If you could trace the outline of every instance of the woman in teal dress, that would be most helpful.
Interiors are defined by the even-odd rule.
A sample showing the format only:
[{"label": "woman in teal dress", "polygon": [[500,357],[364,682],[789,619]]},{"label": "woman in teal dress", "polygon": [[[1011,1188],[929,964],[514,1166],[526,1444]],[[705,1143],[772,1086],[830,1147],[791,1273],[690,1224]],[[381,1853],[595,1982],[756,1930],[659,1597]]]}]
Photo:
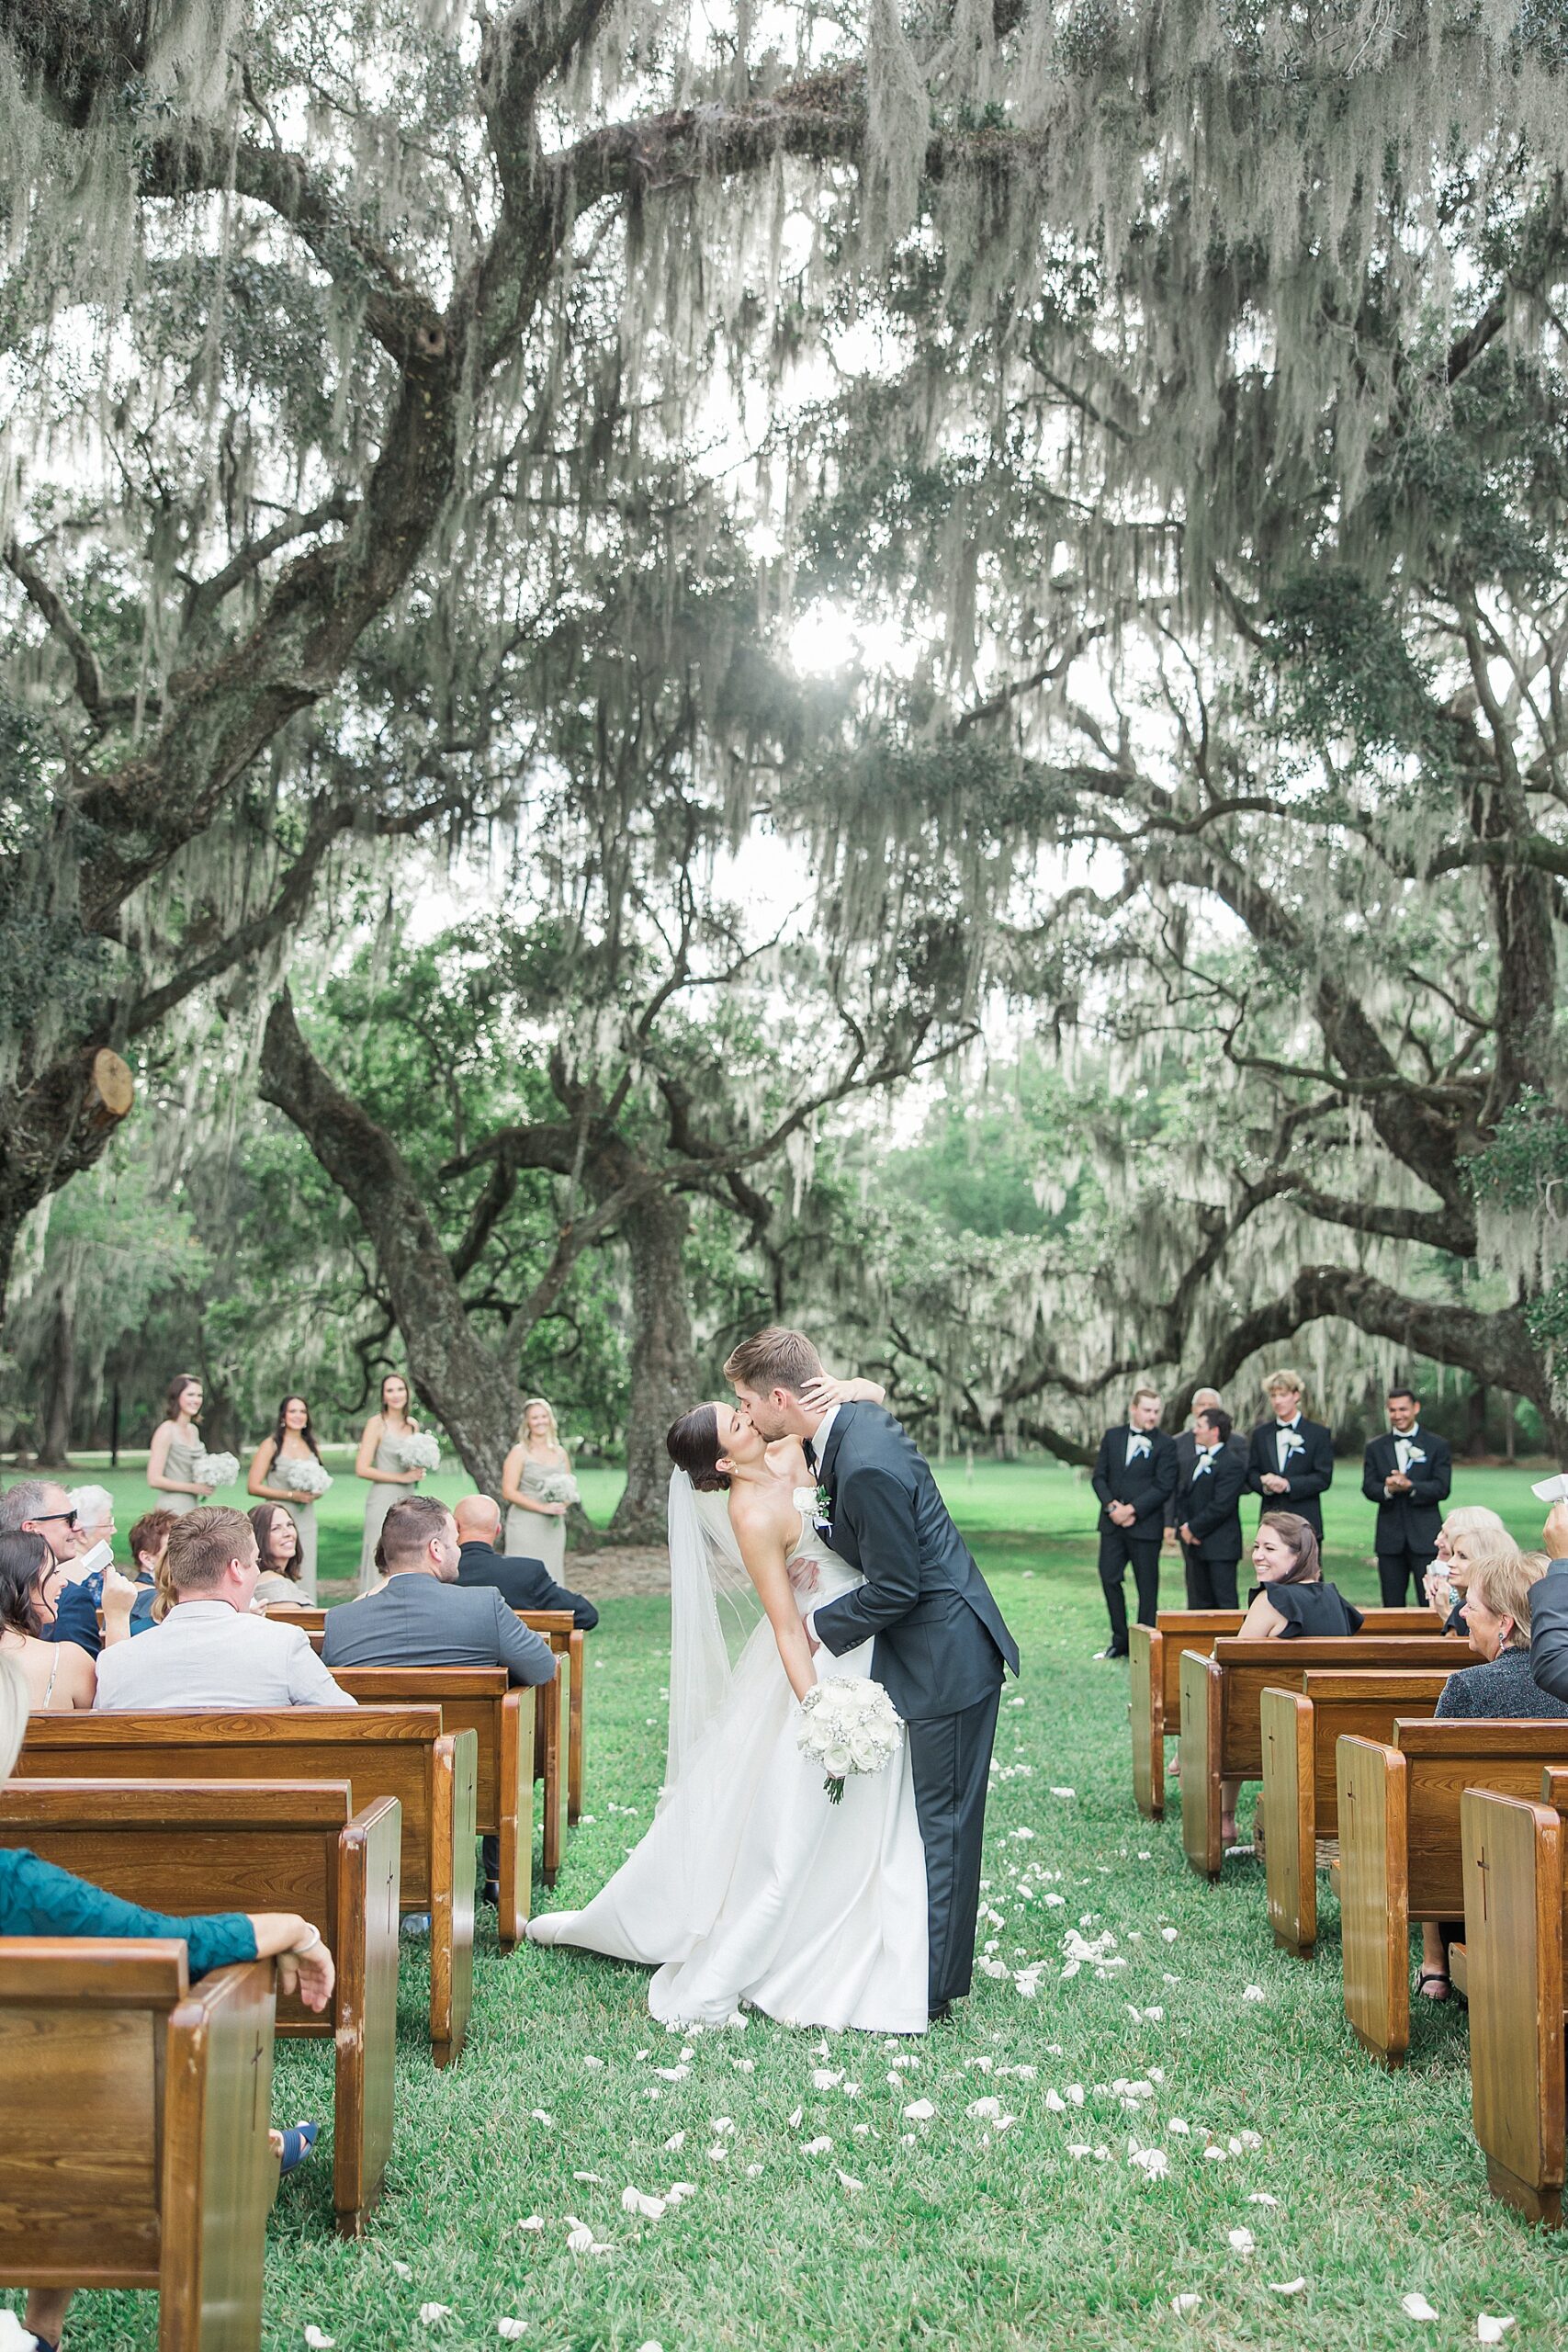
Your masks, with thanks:
[{"label": "woman in teal dress", "polygon": [[[276,1957],[280,1991],[297,1991],[308,2007],[320,2012],[328,2005],[334,1981],[333,1962],[318,1928],[299,1915],[234,1913],[186,1917],[159,1914],[117,1897],[46,1861],[27,1849],[0,1849],[0,1938],[94,1937],[118,1939],[156,1938],[185,1941],[192,1981],[220,1966]],[[23,1743],[29,1709],[28,1690],[18,1661],[0,1654],[0,1784],[9,1778]],[[49,2352],[55,2352],[73,2289],[31,2290],[23,2324]],[[287,2170],[314,2143],[316,2126],[301,2125],[271,2137]]]},{"label": "woman in teal dress", "polygon": [[165,1417],[153,1434],[147,1466],[147,1482],[162,1498],[163,1508],[179,1513],[188,1512],[208,1498],[214,1489],[197,1480],[197,1463],[205,1452],[197,1425],[203,1406],[203,1388],[200,1380],[183,1373],[171,1381],[166,1396]]}]

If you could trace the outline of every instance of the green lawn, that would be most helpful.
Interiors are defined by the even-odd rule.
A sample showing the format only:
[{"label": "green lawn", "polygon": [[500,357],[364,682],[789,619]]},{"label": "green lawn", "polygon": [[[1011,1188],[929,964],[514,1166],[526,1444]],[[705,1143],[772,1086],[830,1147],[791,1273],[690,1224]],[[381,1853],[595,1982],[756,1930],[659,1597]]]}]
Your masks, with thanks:
[{"label": "green lawn", "polygon": [[[1381,2072],[1359,2050],[1342,2018],[1333,1902],[1314,1964],[1292,1963],[1272,1950],[1258,1865],[1234,1860],[1214,1890],[1186,1871],[1176,1824],[1145,1825],[1130,1803],[1125,1669],[1089,1661],[1103,1634],[1089,1540],[1044,1534],[1030,1502],[1088,1524],[1081,1491],[1059,1474],[986,1470],[953,1492],[1024,1651],[1025,1675],[1003,1711],[989,1826],[987,1929],[1010,1971],[1043,1962],[1035,1998],[983,1975],[959,2020],[903,2052],[851,2035],[819,2039],[753,2019],[746,2031],[671,2040],[649,2022],[640,1972],[562,1951],[502,1960],[483,1929],[472,2031],[461,2068],[437,2076],[427,2061],[417,1964],[405,1964],[396,2148],[388,2199],[360,2245],[333,2236],[326,2149],[278,2200],[269,2254],[266,2345],[297,2347],[311,2323],[345,2352],[495,2344],[501,2317],[520,2316],[537,2352],[863,2352],[882,2346],[1054,2347],[1455,2346],[1474,2340],[1477,2313],[1514,2314],[1518,2345],[1565,2341],[1568,2286],[1561,2245],[1529,2232],[1490,2200],[1469,2123],[1464,2012],[1421,2010],[1405,2070]],[[662,1760],[667,1605],[615,1600],[592,1641],[588,1809],[551,1904],[577,1904],[602,1883],[649,1819]],[[89,2298],[73,2339],[85,2352],[152,2351],[156,2324],[150,2297]],[[277,2113],[330,2115],[330,2058],[298,2044],[279,2052]],[[660,2193],[679,2180],[696,2192],[652,2223],[621,2210],[625,2188]],[[1126,1966],[1060,1976],[1069,1929]],[[608,2253],[577,2257],[567,2251],[568,2215],[589,2224]],[[1399,2309],[1408,2291],[1424,2291],[1441,2316],[1417,2327]],[[1151,2180],[1130,2162],[1134,2145],[1163,2151],[1169,2172]],[[1000,2098],[1010,2129],[967,2110],[983,2098]],[[1350,1592],[1371,1597],[1370,1571],[1345,1573]],[[444,2321],[420,2324],[422,2302],[451,2306]],[[905,2120],[914,2099],[932,2102],[931,2120]],[[686,2078],[660,2079],[690,2049]],[[820,2066],[848,2079],[818,2088]]]},{"label": "green lawn", "polygon": [[[957,1517],[976,1535],[1018,1535],[1021,1530],[1051,1538],[1089,1537],[1096,1525],[1097,1506],[1086,1475],[1060,1464],[978,1463],[971,1476],[957,1459],[939,1466],[939,1481]],[[318,1508],[320,1571],[327,1578],[352,1578],[356,1571],[367,1487],[354,1477],[352,1451],[328,1447],[324,1456],[336,1482]],[[1325,1504],[1329,1571],[1352,1589],[1356,1565],[1370,1558],[1374,1509],[1361,1496],[1358,1464],[1341,1461]],[[1546,1465],[1515,1468],[1458,1468],[1452,1503],[1485,1504],[1498,1510],[1522,1543],[1538,1543],[1543,1513],[1529,1489]],[[105,1457],[83,1455],[73,1471],[74,1480],[106,1483],[115,1494],[122,1557],[124,1536],[136,1517],[155,1500],[143,1475],[145,1456],[125,1457],[119,1472],[107,1472]],[[618,1470],[588,1467],[579,1475],[585,1508],[596,1526],[607,1525],[625,1481]],[[428,1479],[422,1489],[455,1500],[471,1487],[457,1471]],[[1173,1605],[1179,1597],[1179,1569],[1168,1569],[1167,1597]],[[246,1504],[243,1486],[215,1499]],[[1375,1577],[1365,1589],[1376,1599]]]}]

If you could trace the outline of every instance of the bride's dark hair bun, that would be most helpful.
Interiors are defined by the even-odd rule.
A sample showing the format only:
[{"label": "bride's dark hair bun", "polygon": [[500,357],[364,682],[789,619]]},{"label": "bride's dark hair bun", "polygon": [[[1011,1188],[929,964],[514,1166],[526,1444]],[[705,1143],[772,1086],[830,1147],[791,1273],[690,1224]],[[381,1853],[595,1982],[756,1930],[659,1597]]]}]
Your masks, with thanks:
[{"label": "bride's dark hair bun", "polygon": [[671,1461],[688,1476],[694,1487],[701,1491],[727,1490],[731,1481],[716,1467],[721,1453],[716,1412],[713,1404],[703,1404],[682,1415],[667,1430],[666,1446]]}]

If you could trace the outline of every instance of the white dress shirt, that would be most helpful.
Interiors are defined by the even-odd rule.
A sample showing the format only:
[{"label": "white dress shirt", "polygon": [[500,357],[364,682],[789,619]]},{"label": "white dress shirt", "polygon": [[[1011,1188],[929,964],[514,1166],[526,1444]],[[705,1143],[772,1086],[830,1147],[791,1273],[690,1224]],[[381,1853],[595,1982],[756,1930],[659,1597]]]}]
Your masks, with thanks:
[{"label": "white dress shirt", "polygon": [[822,1465],[827,1443],[840,1408],[836,1405],[829,1409],[818,1425],[811,1438],[817,1466],[814,1476],[818,1484],[822,1479]]},{"label": "white dress shirt", "polygon": [[105,1648],[97,1660],[96,1711],[267,1711],[296,1706],[348,1707],[357,1702],[340,1689],[301,1630],[237,1611],[222,1600],[183,1600],[148,1632]]},{"label": "white dress shirt", "polygon": [[1150,1432],[1135,1428],[1129,1424],[1127,1431],[1127,1444],[1124,1462],[1128,1465],[1134,1460],[1152,1454],[1152,1436]]},{"label": "white dress shirt", "polygon": [[1292,1442],[1296,1436],[1301,1417],[1299,1412],[1289,1421],[1276,1421],[1277,1464],[1280,1475],[1287,1475],[1290,1461],[1296,1447]]},{"label": "white dress shirt", "polygon": [[1194,1471],[1194,1479],[1211,1472],[1221,1449],[1217,1442],[1213,1447],[1197,1449]]},{"label": "white dress shirt", "polygon": [[1419,1426],[1416,1425],[1407,1431],[1394,1433],[1396,1466],[1400,1474],[1408,1476],[1411,1460],[1421,1450],[1418,1442],[1420,1435]]}]

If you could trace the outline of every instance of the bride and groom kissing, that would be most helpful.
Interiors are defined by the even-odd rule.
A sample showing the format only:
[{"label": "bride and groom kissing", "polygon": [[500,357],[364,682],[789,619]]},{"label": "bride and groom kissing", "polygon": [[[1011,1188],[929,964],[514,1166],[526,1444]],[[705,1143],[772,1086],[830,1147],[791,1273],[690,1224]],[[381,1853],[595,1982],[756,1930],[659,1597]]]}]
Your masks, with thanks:
[{"label": "bride and groom kissing", "polygon": [[[1019,1671],[1018,1649],[919,1453],[871,1383],[833,1381],[804,1333],[773,1327],[741,1343],[724,1364],[736,1400],[696,1406],[669,1430],[671,1655],[666,1780],[650,1829],[586,1909],[536,1917],[528,1937],[651,1965],[650,2012],[670,2025],[721,2025],[749,2007],[789,2024],[892,2033],[920,2033],[971,1986],[988,1771],[1005,1668]],[[906,1727],[898,1753],[884,1771],[848,1778],[837,1804],[795,1745],[801,1702],[815,1683],[842,1676],[880,1682]],[[755,1596],[763,1619],[738,1644],[743,1598]]]}]

